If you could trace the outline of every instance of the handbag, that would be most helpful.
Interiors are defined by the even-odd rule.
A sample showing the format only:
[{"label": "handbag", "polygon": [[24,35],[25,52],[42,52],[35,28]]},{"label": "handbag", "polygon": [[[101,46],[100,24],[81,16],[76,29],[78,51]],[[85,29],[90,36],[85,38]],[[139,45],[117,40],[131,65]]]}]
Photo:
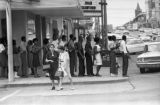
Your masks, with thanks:
[{"label": "handbag", "polygon": [[55,77],[63,77],[64,76],[64,72],[62,71],[60,67],[59,67],[55,74]]},{"label": "handbag", "polygon": [[49,69],[50,68],[50,64],[45,64],[47,65],[43,65],[43,69]]}]

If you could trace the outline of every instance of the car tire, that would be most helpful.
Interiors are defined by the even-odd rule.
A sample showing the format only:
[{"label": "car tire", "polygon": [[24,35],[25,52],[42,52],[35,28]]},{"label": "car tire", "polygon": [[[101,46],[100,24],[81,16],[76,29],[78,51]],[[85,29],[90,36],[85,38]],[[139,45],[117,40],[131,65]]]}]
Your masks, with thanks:
[{"label": "car tire", "polygon": [[140,73],[145,73],[145,68],[140,68]]}]

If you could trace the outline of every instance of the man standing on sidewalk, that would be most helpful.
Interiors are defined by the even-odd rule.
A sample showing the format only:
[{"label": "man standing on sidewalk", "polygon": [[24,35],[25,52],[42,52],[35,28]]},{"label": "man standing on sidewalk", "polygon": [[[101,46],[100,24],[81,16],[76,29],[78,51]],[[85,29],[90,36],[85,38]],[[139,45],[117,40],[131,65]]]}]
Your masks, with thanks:
[{"label": "man standing on sidewalk", "polygon": [[125,35],[123,35],[122,38],[122,40],[120,44],[120,50],[122,53],[123,64],[121,65],[123,65],[122,69],[122,73],[123,77],[127,77],[128,65],[129,61],[128,63],[129,54],[127,50],[126,43],[126,39],[127,39]]},{"label": "man standing on sidewalk", "polygon": [[74,41],[74,37],[72,33],[70,36],[70,39],[68,43],[68,49],[70,60],[70,72],[72,77],[76,76],[75,75],[74,73],[75,67],[75,61],[76,63],[75,59],[76,55],[75,52],[76,54],[75,50]]}]

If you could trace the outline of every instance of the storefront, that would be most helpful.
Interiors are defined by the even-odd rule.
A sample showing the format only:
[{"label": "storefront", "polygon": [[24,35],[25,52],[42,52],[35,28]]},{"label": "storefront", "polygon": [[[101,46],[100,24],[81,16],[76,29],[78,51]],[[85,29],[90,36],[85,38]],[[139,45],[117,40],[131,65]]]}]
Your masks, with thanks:
[{"label": "storefront", "polygon": [[[54,29],[58,29],[60,35],[61,30],[65,30],[63,34],[68,35],[72,33],[72,29],[73,27],[72,22],[72,18],[79,17],[83,17],[83,13],[79,5],[78,0],[27,0],[26,2],[23,0],[13,0],[15,1],[11,2],[12,16],[12,32],[13,40],[14,38],[17,42],[17,45],[21,44],[20,43],[21,36],[26,36],[27,40],[30,40],[36,37],[39,39],[39,42],[41,46],[43,44],[42,41],[45,37],[51,38],[53,37]],[[6,7],[5,1],[1,1],[0,4],[0,37],[6,37],[7,35],[6,29],[7,31],[6,24],[6,18],[5,5]]]}]

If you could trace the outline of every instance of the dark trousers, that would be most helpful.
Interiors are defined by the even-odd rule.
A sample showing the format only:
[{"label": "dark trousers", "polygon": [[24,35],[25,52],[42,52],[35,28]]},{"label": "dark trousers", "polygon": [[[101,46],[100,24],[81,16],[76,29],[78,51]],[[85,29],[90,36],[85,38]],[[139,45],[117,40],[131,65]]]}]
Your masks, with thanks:
[{"label": "dark trousers", "polygon": [[25,52],[22,52],[20,56],[21,60],[21,71],[22,71],[21,75],[23,76],[27,76],[27,71],[28,67],[27,64],[28,66],[27,61],[27,52],[23,51]]},{"label": "dark trousers", "polygon": [[85,71],[84,60],[81,56],[78,56],[79,60],[79,76],[84,76],[85,75]]},{"label": "dark trousers", "polygon": [[118,74],[118,69],[116,67],[116,63],[117,65],[116,61],[116,57],[115,52],[112,52],[111,50],[110,55],[110,73],[114,74]]},{"label": "dark trousers", "polygon": [[70,72],[73,77],[74,73],[74,72],[76,64],[74,63],[76,63],[75,59],[76,60],[75,56],[76,58],[75,54],[76,55],[74,50],[70,52],[69,51],[70,63]]},{"label": "dark trousers", "polygon": [[128,59],[128,55],[127,55],[123,53],[123,57],[122,55],[123,59],[123,66],[122,70],[123,72],[123,76],[126,76],[127,75],[128,67],[128,62],[129,64]]},{"label": "dark trousers", "polygon": [[90,54],[86,53],[85,52],[86,61],[87,75],[93,75],[93,65],[92,56]]}]

